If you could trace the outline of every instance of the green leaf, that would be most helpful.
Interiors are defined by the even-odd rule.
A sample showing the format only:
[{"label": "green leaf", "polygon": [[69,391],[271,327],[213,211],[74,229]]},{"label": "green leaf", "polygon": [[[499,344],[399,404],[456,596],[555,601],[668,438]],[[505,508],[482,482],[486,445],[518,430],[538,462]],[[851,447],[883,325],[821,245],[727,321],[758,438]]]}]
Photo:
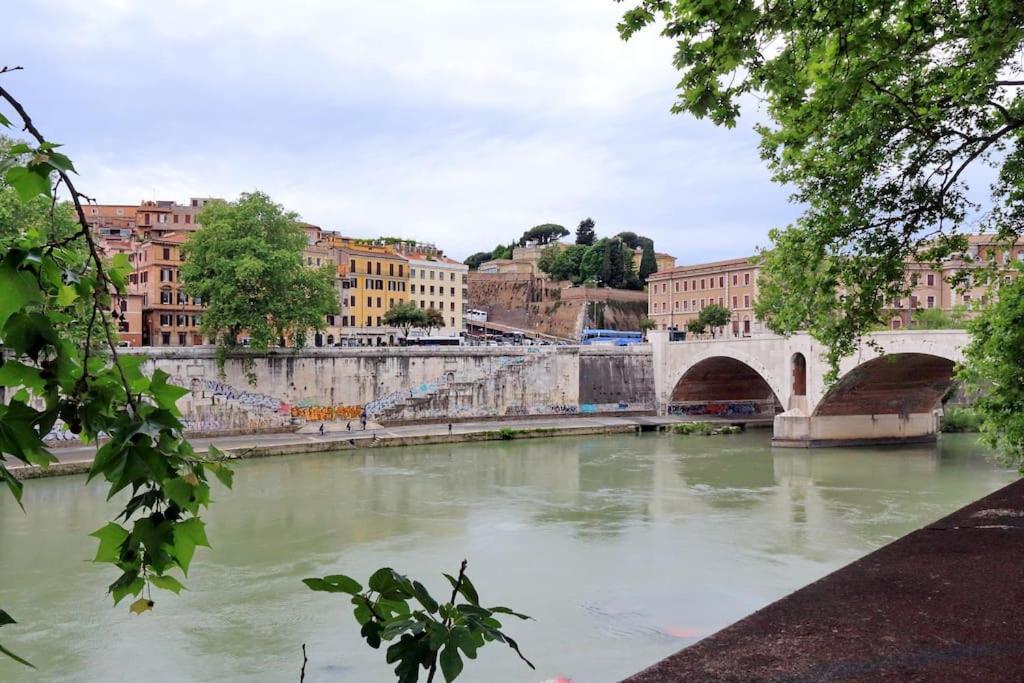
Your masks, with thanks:
[{"label": "green leaf", "polygon": [[441,652],[440,657],[440,665],[446,681],[450,683],[456,679],[462,671],[463,667],[463,663],[456,646],[450,641]]},{"label": "green leaf", "polygon": [[490,612],[494,613],[507,614],[518,617],[523,620],[531,620],[532,618],[530,616],[516,612],[506,607],[497,606],[499,607],[494,607],[488,608]]},{"label": "green leaf", "polygon": [[156,369],[153,374],[149,388],[149,394],[154,398],[158,405],[175,413],[177,400],[189,393],[189,390],[179,386],[168,383],[169,374],[160,369]]},{"label": "green leaf", "polygon": [[0,608],[0,627],[9,624],[13,624],[18,623],[5,611]]},{"label": "green leaf", "polygon": [[[209,462],[204,466],[208,469],[213,472],[216,477],[225,487],[230,489],[233,485],[233,470],[226,465],[220,462]],[[209,448],[212,456],[215,447],[211,445]]]},{"label": "green leaf", "polygon": [[194,517],[184,522],[175,523],[173,533],[173,552],[179,566],[187,577],[190,563],[197,545],[210,547],[206,537],[204,523],[199,519]]},{"label": "green leaf", "polygon": [[69,285],[65,284],[60,287],[57,299],[57,304],[62,307],[70,306],[78,297],[78,294],[75,288]]},{"label": "green leaf", "polygon": [[36,667],[28,661],[15,654],[6,648],[2,645],[0,645],[0,653],[8,657],[21,664],[29,667],[35,669]]},{"label": "green leaf", "polygon": [[372,574],[369,580],[369,589],[382,593],[391,589],[396,583],[396,575],[393,569],[386,567],[379,569]]},{"label": "green leaf", "polygon": [[10,127],[11,123],[9,119],[1,113],[0,114],[0,125],[1,125],[5,127]]},{"label": "green leaf", "polygon": [[4,481],[15,499],[24,512],[24,508],[22,501],[23,486],[21,482],[10,473],[2,463],[0,463],[0,480]]},{"label": "green leaf", "polygon": [[413,595],[428,612],[432,614],[438,611],[438,604],[432,597],[424,586],[416,580],[412,582]]},{"label": "green leaf", "polygon": [[114,563],[118,561],[120,556],[120,548],[129,535],[128,531],[116,523],[111,522],[103,527],[91,533],[90,536],[99,539],[99,547],[93,562],[105,562]]},{"label": "green leaf", "polygon": [[5,175],[5,179],[16,191],[23,202],[27,202],[39,195],[49,196],[51,187],[48,174],[37,167],[29,168],[22,166],[16,166],[9,169]]},{"label": "green leaf", "polygon": [[42,299],[38,285],[29,271],[18,270],[6,263],[0,266],[0,292],[4,292],[0,299],[0,330],[4,326],[10,316],[27,305],[35,303],[41,303]]},{"label": "green leaf", "polygon": [[303,581],[311,590],[318,591],[338,593],[343,593],[355,595],[362,591],[362,586],[355,580],[347,576],[338,574],[340,575],[329,575],[322,578],[311,578],[303,579]]},{"label": "green leaf", "polygon": [[44,390],[45,382],[40,376],[40,369],[25,365],[17,361],[9,360],[2,366],[0,366],[0,386],[8,387],[23,386],[40,393]]},{"label": "green leaf", "polygon": [[162,589],[171,591],[178,595],[185,588],[175,577],[168,575],[150,575],[149,579],[152,585]]},{"label": "green leaf", "polygon": [[463,574],[461,583],[454,577],[449,574],[445,573],[444,576],[454,588],[458,587],[458,592],[470,602],[475,605],[479,605],[479,599],[476,591],[468,576]]}]

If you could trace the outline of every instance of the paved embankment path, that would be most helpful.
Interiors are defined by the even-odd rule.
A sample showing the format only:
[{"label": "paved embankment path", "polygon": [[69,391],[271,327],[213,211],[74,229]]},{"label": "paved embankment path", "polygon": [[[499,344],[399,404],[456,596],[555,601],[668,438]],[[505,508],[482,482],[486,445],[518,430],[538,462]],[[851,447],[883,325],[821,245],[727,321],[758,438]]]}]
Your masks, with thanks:
[{"label": "paved embankment path", "polygon": [[[259,434],[189,439],[196,450],[203,453],[211,443],[235,458],[246,458],[361,448],[493,440],[501,438],[500,431],[505,428],[515,430],[514,438],[525,438],[634,432],[641,428],[656,428],[694,419],[637,415],[604,415],[509,419],[452,423],[450,433],[448,424],[417,424],[397,426],[376,426],[361,430],[357,421],[353,420],[353,431],[346,431],[345,423],[333,422],[323,437],[317,433],[299,432]],[[35,467],[9,467],[15,477],[26,478],[87,472],[95,453],[95,446],[65,446],[51,449],[58,461],[45,470]],[[725,423],[731,420],[713,420]]]},{"label": "paved embankment path", "polygon": [[626,680],[630,683],[652,683],[683,681],[978,681],[1024,681],[1024,478],[821,579]]}]

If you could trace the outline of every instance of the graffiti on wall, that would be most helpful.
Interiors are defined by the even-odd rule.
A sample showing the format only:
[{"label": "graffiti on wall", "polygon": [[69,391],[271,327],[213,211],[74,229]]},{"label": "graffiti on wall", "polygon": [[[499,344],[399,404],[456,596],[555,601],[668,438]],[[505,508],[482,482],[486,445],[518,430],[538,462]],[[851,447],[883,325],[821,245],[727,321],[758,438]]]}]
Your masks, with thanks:
[{"label": "graffiti on wall", "polygon": [[296,418],[302,418],[308,421],[322,421],[359,419],[363,414],[363,407],[355,405],[337,405],[335,406],[295,406],[291,407],[290,412],[291,417]]},{"label": "graffiti on wall", "polygon": [[687,403],[668,404],[668,415],[705,416],[753,416],[763,412],[758,402],[750,401],[737,401],[733,402]]},{"label": "graffiti on wall", "polygon": [[214,396],[233,401],[245,407],[267,410],[284,414],[288,414],[289,410],[288,404],[278,398],[268,395],[238,389],[230,385],[216,380],[197,378],[185,378],[177,376],[171,378],[173,383],[189,389],[194,397]]}]

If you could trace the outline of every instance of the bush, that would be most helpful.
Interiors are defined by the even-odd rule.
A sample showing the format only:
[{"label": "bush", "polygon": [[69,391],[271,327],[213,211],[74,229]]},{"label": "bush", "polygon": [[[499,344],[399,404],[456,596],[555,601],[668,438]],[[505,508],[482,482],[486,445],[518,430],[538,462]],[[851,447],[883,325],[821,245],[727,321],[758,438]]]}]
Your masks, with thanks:
[{"label": "bush", "polygon": [[946,433],[969,432],[979,432],[982,420],[981,416],[976,412],[969,408],[958,408],[954,407],[946,411],[942,416],[940,426],[941,431]]},{"label": "bush", "polygon": [[516,434],[516,430],[508,427],[502,427],[498,432],[499,438],[502,440],[510,440],[514,439]]},{"label": "bush", "polygon": [[738,425],[724,425],[705,422],[687,422],[674,425],[672,428],[673,433],[687,435],[699,435],[703,436],[720,435],[737,434],[743,431],[742,427]]}]

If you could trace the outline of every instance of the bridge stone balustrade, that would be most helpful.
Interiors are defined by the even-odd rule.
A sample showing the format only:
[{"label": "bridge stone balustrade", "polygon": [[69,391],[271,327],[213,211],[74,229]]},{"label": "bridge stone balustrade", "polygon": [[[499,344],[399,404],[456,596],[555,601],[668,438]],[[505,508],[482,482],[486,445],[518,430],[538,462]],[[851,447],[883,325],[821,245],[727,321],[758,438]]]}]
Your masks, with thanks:
[{"label": "bridge stone balustrade", "polygon": [[773,419],[773,445],[799,447],[919,442],[934,440],[938,430],[938,417],[941,400],[952,385],[954,365],[960,361],[969,336],[962,330],[880,332],[869,336],[854,354],[841,360],[839,380],[829,387],[824,380],[827,370],[823,346],[804,333],[788,337],[761,335],[752,337],[670,342],[666,332],[649,332],[653,355],[656,402],[660,413],[700,414],[702,404],[710,415],[745,415],[752,411]]}]

